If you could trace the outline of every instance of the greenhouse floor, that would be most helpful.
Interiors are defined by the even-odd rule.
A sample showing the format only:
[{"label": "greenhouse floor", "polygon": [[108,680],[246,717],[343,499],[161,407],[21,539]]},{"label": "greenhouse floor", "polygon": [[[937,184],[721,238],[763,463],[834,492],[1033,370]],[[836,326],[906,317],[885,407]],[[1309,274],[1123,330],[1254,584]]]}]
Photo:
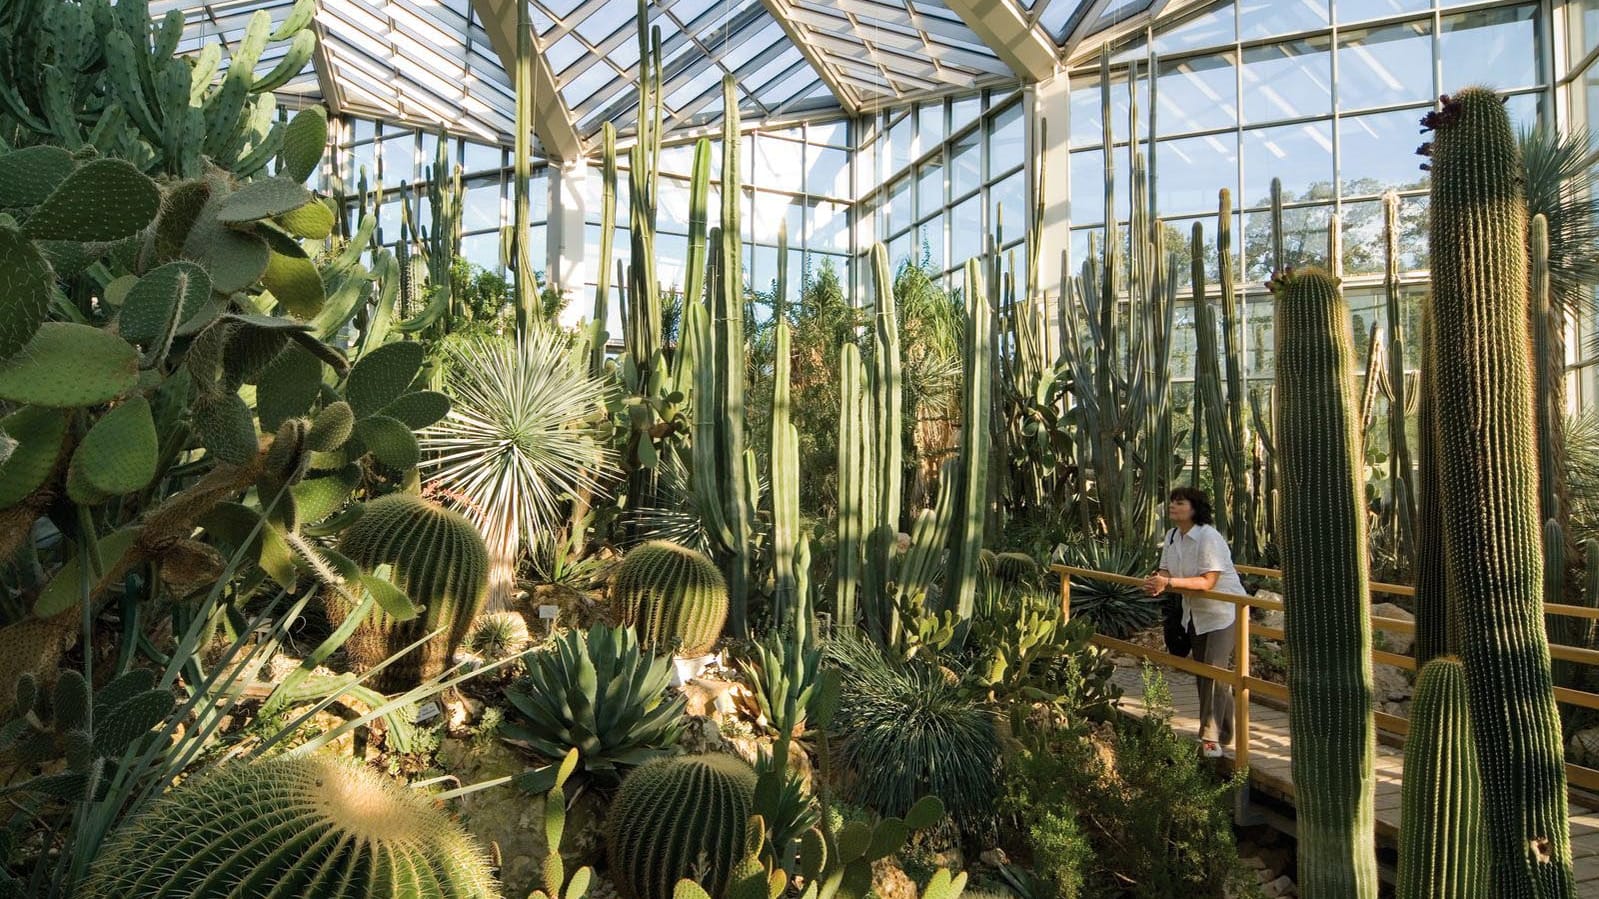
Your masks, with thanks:
[{"label": "greenhouse floor", "polygon": [[[1251,789],[1291,804],[1294,800],[1288,714],[1279,704],[1255,699],[1250,706],[1251,756]],[[1403,749],[1379,740],[1376,757],[1376,807],[1378,842],[1395,846],[1400,824]],[[1571,832],[1577,881],[1588,890],[1599,890],[1599,802],[1580,800],[1593,798],[1573,796],[1570,807]],[[1173,707],[1172,727],[1179,732],[1198,734],[1198,702],[1192,674],[1162,669],[1162,673],[1170,689]],[[1118,667],[1112,679],[1124,690],[1122,709],[1127,714],[1142,716],[1145,712],[1139,667]],[[1228,768],[1231,764],[1233,751],[1229,747],[1224,760]]]}]

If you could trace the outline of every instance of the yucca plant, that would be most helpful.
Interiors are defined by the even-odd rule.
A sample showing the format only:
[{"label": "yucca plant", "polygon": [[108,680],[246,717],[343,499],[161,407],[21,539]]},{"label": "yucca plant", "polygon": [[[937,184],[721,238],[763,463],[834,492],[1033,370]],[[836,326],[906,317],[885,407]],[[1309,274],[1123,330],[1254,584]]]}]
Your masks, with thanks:
[{"label": "yucca plant", "polygon": [[491,608],[503,607],[513,589],[516,564],[525,535],[546,531],[560,523],[566,497],[600,490],[615,459],[598,437],[596,412],[602,409],[608,387],[588,374],[585,361],[576,355],[567,336],[552,329],[535,329],[513,338],[479,337],[446,343],[444,390],[453,400],[449,415],[420,434],[425,469],[442,492],[457,499],[482,530],[490,550],[491,566],[488,602]]},{"label": "yucca plant", "polygon": [[[1125,638],[1155,624],[1160,618],[1160,601],[1146,595],[1139,587],[1074,576],[1071,580],[1071,616],[1089,619],[1099,633],[1116,638]],[[1066,556],[1069,564],[1098,571],[1134,576],[1148,575],[1157,559],[1152,551],[1130,543],[1109,543],[1097,540],[1087,540],[1069,547]]]},{"label": "yucca plant", "polygon": [[846,794],[854,801],[888,816],[904,816],[919,799],[932,794],[942,800],[952,818],[963,831],[980,836],[989,834],[993,825],[993,799],[998,789],[1000,748],[993,718],[974,694],[938,667],[916,661],[900,664],[886,657],[873,643],[856,636],[840,635],[826,644],[825,657],[842,672],[840,700],[831,729],[839,741],[839,758],[846,773]]},{"label": "yucca plant", "polygon": [[682,727],[683,699],[666,697],[671,675],[670,662],[643,652],[632,630],[598,625],[587,631],[569,630],[554,640],[548,649],[535,649],[522,656],[528,674],[505,694],[519,716],[503,725],[502,734],[551,759],[561,758],[571,749],[578,750],[583,769],[607,783],[619,781],[622,771],[668,753],[676,745]]}]

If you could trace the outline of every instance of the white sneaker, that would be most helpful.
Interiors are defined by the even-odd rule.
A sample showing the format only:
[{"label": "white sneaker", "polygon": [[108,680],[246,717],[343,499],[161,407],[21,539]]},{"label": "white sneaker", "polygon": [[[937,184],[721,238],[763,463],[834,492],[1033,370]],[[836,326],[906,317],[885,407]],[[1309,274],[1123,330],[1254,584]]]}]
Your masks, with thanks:
[{"label": "white sneaker", "polygon": [[1224,751],[1218,743],[1213,741],[1202,741],[1202,756],[1206,758],[1220,758],[1224,755]]}]

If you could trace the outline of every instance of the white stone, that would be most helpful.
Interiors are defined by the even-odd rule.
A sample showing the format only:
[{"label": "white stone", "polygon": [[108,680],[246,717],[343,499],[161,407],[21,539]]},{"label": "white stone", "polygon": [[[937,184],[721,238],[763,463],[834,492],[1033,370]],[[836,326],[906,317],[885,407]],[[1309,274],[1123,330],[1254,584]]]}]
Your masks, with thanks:
[{"label": "white stone", "polygon": [[[1413,635],[1380,629],[1373,625],[1374,637],[1378,642],[1378,647],[1399,655],[1409,655],[1414,641]],[[1414,622],[1414,614],[1392,603],[1376,603],[1371,608],[1371,616]]]},{"label": "white stone", "polygon": [[1274,899],[1289,895],[1295,890],[1295,884],[1291,877],[1284,875],[1266,884],[1263,888],[1265,895]]}]

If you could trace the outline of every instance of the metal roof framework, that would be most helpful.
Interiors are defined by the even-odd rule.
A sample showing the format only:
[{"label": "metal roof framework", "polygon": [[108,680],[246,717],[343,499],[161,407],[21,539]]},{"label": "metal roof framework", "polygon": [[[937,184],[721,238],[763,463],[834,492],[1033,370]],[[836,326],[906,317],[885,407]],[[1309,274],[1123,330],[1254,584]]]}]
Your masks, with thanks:
[{"label": "metal roof framework", "polygon": [[[663,115],[668,133],[714,127],[720,121],[722,77],[734,77],[741,115],[753,124],[860,112],[975,88],[1046,80],[1087,39],[1123,33],[1161,12],[1169,0],[652,0],[644,8],[649,24],[662,34]],[[515,127],[513,76],[517,0],[320,0],[314,24],[320,41],[311,67],[277,93],[289,102],[322,100],[334,111],[435,128],[487,142],[509,143]],[[563,160],[591,153],[606,122],[627,134],[636,118],[638,0],[519,0],[530,5],[535,55],[535,131],[545,155]],[[256,11],[265,9],[276,23],[286,15],[293,0],[151,0],[156,17],[178,8],[188,16],[182,52],[216,39],[231,49]],[[264,54],[258,68],[267,72],[286,48],[278,44]]]}]

